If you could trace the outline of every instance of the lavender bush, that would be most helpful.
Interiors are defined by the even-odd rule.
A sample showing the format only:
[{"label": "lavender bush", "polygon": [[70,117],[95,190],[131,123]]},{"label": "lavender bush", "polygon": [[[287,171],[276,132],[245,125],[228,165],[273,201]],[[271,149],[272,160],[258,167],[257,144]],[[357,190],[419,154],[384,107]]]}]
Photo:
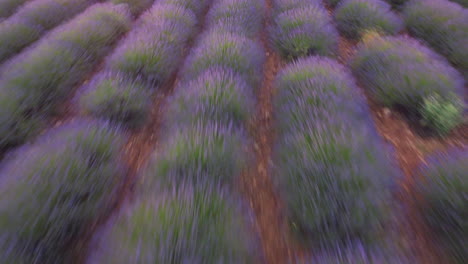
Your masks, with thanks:
[{"label": "lavender bush", "polygon": [[240,263],[255,263],[255,242],[247,227],[246,219],[242,215],[237,202],[225,192],[216,187],[194,188],[187,184],[176,191],[162,193],[159,199],[152,198],[140,199],[137,204],[122,214],[104,239],[103,251],[99,253],[88,263],[113,263],[117,264],[138,263],[188,263],[192,264],[221,263],[231,264]]},{"label": "lavender bush", "polygon": [[332,55],[336,52],[338,41],[338,34],[332,23],[332,21],[326,10],[319,5],[313,4],[288,10],[277,15],[274,19],[274,24],[271,30],[272,41],[274,46],[283,57],[291,59],[303,56],[312,55]]},{"label": "lavender bush", "polygon": [[191,127],[187,127],[168,131],[170,133],[165,140],[160,152],[156,154],[152,163],[146,174],[146,178],[151,182],[158,181],[177,186],[182,182],[189,180],[196,183],[209,178],[209,182],[220,183],[231,183],[233,179],[247,163],[247,154],[243,148],[244,138],[242,134],[232,128],[217,124],[199,124]]},{"label": "lavender bush", "polygon": [[[130,22],[126,10],[109,4],[99,4],[92,7],[76,18],[59,28],[44,39],[34,48],[16,58],[7,67],[0,77],[0,84],[1,96],[10,95],[13,102],[0,105],[0,115],[2,120],[0,132],[5,133],[0,135],[0,147],[19,143],[27,139],[11,133],[11,131],[27,130],[19,133],[24,136],[34,134],[34,126],[28,126],[32,123],[41,123],[43,118],[53,113],[57,105],[84,76],[92,70],[91,65],[95,65],[106,53],[109,48],[123,32],[127,30]],[[2,98],[1,101],[11,99]]]},{"label": "lavender bush", "polygon": [[0,3],[0,21],[10,16],[16,12],[17,8],[28,1],[29,0],[1,0]]},{"label": "lavender bush", "polygon": [[49,30],[84,10],[88,6],[93,2],[89,0],[64,0],[60,1],[54,0],[41,0],[29,2],[25,5],[16,13],[7,20],[0,24],[0,62],[14,55],[19,52],[28,45],[37,40]]},{"label": "lavender bush", "polygon": [[92,222],[109,211],[115,198],[116,192],[124,174],[119,155],[123,140],[118,131],[103,123],[96,123],[80,120],[53,130],[42,137],[35,143],[19,151],[13,160],[9,161],[0,173],[0,255],[5,263],[15,263],[18,258],[25,259],[24,263],[69,263],[70,243],[88,229]]},{"label": "lavender bush", "polygon": [[[369,119],[369,112],[365,113],[356,106],[339,107],[334,110],[327,104],[338,105],[346,100],[338,99],[342,96],[347,99],[354,85],[350,75],[344,71],[342,66],[332,60],[318,57],[311,57],[287,66],[280,74],[276,83],[280,90],[291,90],[277,95],[288,94],[289,103],[282,101],[275,112],[280,127],[286,127],[288,123],[295,128],[281,134],[275,157],[277,184],[285,201],[292,230],[301,238],[310,243],[326,247],[358,241],[368,244],[375,242],[388,216],[389,185],[396,175],[384,153],[386,149],[379,138]],[[295,112],[303,107],[314,113],[306,112]],[[293,121],[286,119],[295,114],[299,116]],[[362,104],[361,100],[357,96],[356,104]],[[281,102],[283,97],[275,101]],[[336,96],[327,96],[328,93]]]},{"label": "lavender bush", "polygon": [[391,11],[391,6],[382,0],[346,0],[341,2],[335,11],[335,19],[337,23],[337,27],[341,33],[350,38],[359,38],[362,32],[370,30],[375,30],[385,34],[389,34],[392,35],[397,33],[403,28],[403,23],[399,17]]},{"label": "lavender bush", "polygon": [[438,154],[433,157],[429,160],[428,164],[420,169],[420,173],[423,177],[416,186],[417,190],[422,195],[423,200],[420,204],[420,209],[424,220],[432,230],[434,237],[439,245],[449,254],[446,254],[457,263],[465,263],[468,258],[468,253],[465,248],[468,243],[468,236],[466,226],[468,219],[468,209],[466,206],[468,198],[468,182],[466,179],[466,173],[468,170],[468,152],[466,151],[454,151],[445,156]]},{"label": "lavender bush", "polygon": [[229,68],[247,80],[253,87],[261,81],[261,70],[265,57],[262,49],[257,42],[241,36],[231,33],[217,33],[212,31],[202,37],[197,46],[192,50],[191,54],[187,59],[183,71],[183,75],[187,81],[194,79],[209,68],[216,67]]},{"label": "lavender bush", "polygon": [[388,106],[401,106],[416,114],[421,114],[424,105],[424,100],[432,96],[437,96],[457,109],[453,113],[454,120],[463,113],[463,107],[458,103],[463,97],[463,78],[442,58],[424,46],[409,38],[403,37],[383,37],[373,34],[366,36],[363,42],[358,46],[358,50],[351,62],[352,69],[377,101]]},{"label": "lavender bush", "polygon": [[184,84],[178,87],[177,91],[169,106],[167,122],[171,127],[175,127],[186,124],[209,123],[213,122],[226,125],[232,124],[237,127],[242,127],[248,120],[251,116],[254,110],[254,99],[252,89],[240,76],[229,69],[217,68],[210,68],[193,81]]},{"label": "lavender bush", "polygon": [[129,36],[126,40],[114,53],[110,58],[108,62],[108,66],[111,70],[123,73],[129,77],[134,79],[139,78],[153,86],[158,87],[167,82],[170,77],[176,70],[181,60],[183,50],[193,33],[197,21],[195,16],[191,11],[175,5],[169,5],[155,4],[148,12],[144,14],[141,20],[141,26]]},{"label": "lavender bush", "polygon": [[85,112],[97,117],[123,124],[131,128],[138,128],[144,123],[149,113],[151,101],[149,90],[140,82],[127,80],[123,75],[110,72],[104,72],[96,77],[89,85],[86,92],[80,97],[80,104]]},{"label": "lavender bush", "polygon": [[319,0],[273,0],[273,9],[276,15],[283,12],[293,9],[305,7],[314,4],[319,6],[323,3]]},{"label": "lavender bush", "polygon": [[131,13],[133,16],[137,16],[148,8],[153,4],[154,0],[111,0],[110,2],[114,4],[127,4]]},{"label": "lavender bush", "polygon": [[414,0],[405,5],[403,12],[405,22],[410,32],[415,36],[422,39],[433,48],[445,56],[455,65],[461,70],[464,75],[466,80],[468,79],[468,49],[465,47],[468,42],[468,13],[466,9],[454,3],[448,1],[436,0]]},{"label": "lavender bush", "polygon": [[198,16],[202,15],[201,14],[212,0],[162,0],[161,3],[165,4],[169,4],[178,5],[190,10],[196,14]]},{"label": "lavender bush", "polygon": [[449,0],[456,3],[457,3],[466,8],[468,8],[468,1],[466,0]]},{"label": "lavender bush", "polygon": [[261,29],[263,19],[263,15],[265,8],[265,2],[262,0],[251,1],[247,0],[222,0],[215,3],[207,15],[208,27],[212,28],[215,27],[215,30],[225,30],[247,36],[248,37],[256,37]]}]

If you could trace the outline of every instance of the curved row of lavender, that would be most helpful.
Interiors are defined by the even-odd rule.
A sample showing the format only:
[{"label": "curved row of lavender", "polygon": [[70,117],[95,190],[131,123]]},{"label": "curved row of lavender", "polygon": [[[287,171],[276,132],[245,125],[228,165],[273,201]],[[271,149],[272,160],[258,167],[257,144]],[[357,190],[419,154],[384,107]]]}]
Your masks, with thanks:
[{"label": "curved row of lavender", "polygon": [[28,1],[30,0],[0,0],[0,21],[7,18],[15,13],[19,7]]},{"label": "curved row of lavender", "polygon": [[96,4],[89,8],[80,15],[64,25],[56,29],[33,48],[21,54],[9,63],[0,74],[0,148],[4,149],[20,144],[38,133],[40,129],[54,113],[63,99],[68,96],[74,85],[78,84],[104,56],[119,37],[130,28],[130,18],[126,6],[118,6],[111,4]]},{"label": "curved row of lavender", "polygon": [[117,192],[120,188],[125,172],[120,154],[125,141],[119,130],[109,124],[86,120],[77,120],[66,125],[53,129],[39,138],[32,144],[23,147],[16,152],[13,158],[0,167],[0,258],[3,263],[17,264],[62,263],[73,263],[77,253],[73,250],[80,238],[89,231],[98,219],[109,214],[115,204]]},{"label": "curved row of lavender", "polygon": [[398,37],[383,36],[373,33],[365,35],[350,63],[352,70],[376,101],[386,106],[393,107],[402,107],[415,117],[422,120],[426,126],[435,132],[444,135],[459,124],[463,123],[464,103],[464,81],[462,76],[443,58],[428,48],[411,38],[402,36]]},{"label": "curved row of lavender", "polygon": [[[176,89],[176,94],[169,100],[161,147],[142,176],[137,202],[117,217],[101,240],[102,247],[90,257],[89,263],[196,263],[254,263],[255,243],[248,231],[248,223],[237,197],[220,184],[232,179],[244,165],[243,136],[236,132],[251,114],[244,107],[244,95],[239,92],[252,93],[250,83],[242,78],[259,81],[250,76],[260,71],[262,60],[254,65],[251,51],[253,42],[230,31],[219,20],[231,13],[230,21],[249,17],[245,12],[257,15],[259,10],[251,10],[251,1],[230,1],[220,0],[215,3],[207,15],[207,33],[198,39],[179,77],[181,83]],[[167,80],[172,64],[170,56],[183,54],[182,49],[161,53],[166,56],[158,64],[146,59],[139,64],[139,76],[133,76],[143,83],[149,83],[157,86]],[[175,7],[197,8],[207,2],[192,0],[169,0]],[[156,5],[160,10],[170,12],[170,17],[186,23],[191,17],[174,15],[173,10],[166,5]],[[163,31],[174,39],[178,36],[187,36],[187,26],[180,26],[172,35],[170,30]],[[200,18],[202,12],[194,10],[195,17]],[[216,32],[217,25],[223,28],[221,33]],[[229,28],[238,33],[241,27]],[[165,47],[163,43],[154,47]],[[226,15],[216,16],[224,11]]]},{"label": "curved row of lavender", "polygon": [[303,242],[317,249],[324,249],[335,253],[346,248],[361,244],[370,252],[376,247],[385,246],[385,240],[382,233],[391,215],[390,188],[397,175],[389,160],[387,148],[377,134],[364,99],[359,93],[350,72],[343,66],[330,58],[320,57],[310,57],[299,59],[285,67],[278,75],[276,82],[277,94],[274,102],[275,116],[279,139],[274,152],[275,180],[286,205],[290,227],[294,234]]},{"label": "curved row of lavender", "polygon": [[163,2],[156,2],[150,10],[144,13],[139,21],[137,26],[108,59],[104,70],[92,79],[84,90],[84,93],[79,95],[80,104],[84,112],[99,118],[106,119],[112,122],[122,124],[130,128],[140,128],[145,122],[151,109],[151,95],[169,81],[176,71],[178,66],[181,62],[188,43],[195,32],[200,19],[193,11],[178,4],[167,4]]},{"label": "curved row of lavender", "polygon": [[40,38],[48,31],[81,12],[93,3],[93,0],[38,0],[27,3],[12,16],[0,23],[0,63],[18,53],[24,48]]},{"label": "curved row of lavender", "polygon": [[406,25],[411,34],[418,38],[422,39],[426,43],[434,49],[448,58],[448,60],[458,67],[465,77],[465,82],[468,83],[468,50],[467,46],[468,40],[468,10],[458,4],[445,0],[412,0],[405,4],[402,12]]},{"label": "curved row of lavender", "polygon": [[401,31],[403,28],[403,21],[391,10],[391,6],[383,0],[344,0],[339,2],[334,13],[335,22],[339,31],[348,38],[359,39],[364,32],[371,30],[377,31],[383,34],[394,35]]},{"label": "curved row of lavender", "polygon": [[283,58],[292,59],[309,55],[316,55],[331,56],[336,54],[338,46],[338,33],[332,22],[331,17],[320,0],[273,0],[273,24],[270,30],[271,41],[276,50],[280,53]]},{"label": "curved row of lavender", "polygon": [[415,185],[418,193],[423,199],[417,202],[424,221],[431,230],[433,236],[435,241],[446,254],[448,258],[459,264],[465,263],[468,258],[468,252],[466,248],[468,241],[466,226],[468,219],[468,209],[466,205],[468,201],[468,183],[467,179],[468,163],[468,149],[462,150],[452,150],[445,154],[437,154],[428,159],[427,164],[421,167],[419,171],[420,176],[418,184]]}]

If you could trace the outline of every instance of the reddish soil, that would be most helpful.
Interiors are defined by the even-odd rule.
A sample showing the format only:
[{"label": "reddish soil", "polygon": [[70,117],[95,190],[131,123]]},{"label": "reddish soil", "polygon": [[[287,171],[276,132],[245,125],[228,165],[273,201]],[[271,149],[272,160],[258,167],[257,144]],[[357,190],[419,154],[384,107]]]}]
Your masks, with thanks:
[{"label": "reddish soil", "polygon": [[[291,238],[284,213],[283,206],[276,192],[271,177],[271,165],[272,146],[274,141],[275,135],[272,123],[272,97],[274,92],[273,83],[276,74],[282,63],[279,57],[269,46],[267,32],[263,32],[261,36],[261,40],[266,52],[266,61],[263,71],[263,82],[257,95],[258,101],[256,115],[249,125],[249,130],[255,142],[252,150],[255,156],[254,166],[244,173],[241,178],[241,191],[248,200],[255,215],[255,227],[259,235],[264,258],[266,263],[273,264],[282,264],[289,263],[298,255],[300,251]],[[271,1],[267,1],[268,7],[267,14],[266,29],[269,23],[271,8]]]},{"label": "reddish soil", "polygon": [[[404,213],[399,225],[399,231],[401,238],[409,244],[409,249],[418,259],[420,263],[428,264],[449,263],[445,259],[442,252],[435,245],[429,229],[425,226],[417,209],[417,203],[422,202],[414,190],[415,181],[418,176],[414,171],[425,162],[425,158],[428,155],[438,151],[444,151],[450,148],[459,148],[468,146],[468,126],[465,125],[456,129],[448,136],[444,138],[423,135],[421,127],[411,124],[415,120],[409,120],[404,113],[395,109],[390,109],[378,104],[361,86],[359,86],[362,92],[365,96],[370,107],[372,116],[378,132],[385,140],[393,146],[395,158],[404,174],[404,178],[400,184],[402,191],[395,194],[395,197],[403,206]],[[352,55],[355,49],[356,44],[342,37],[339,44],[339,58],[342,63],[346,63]]]}]

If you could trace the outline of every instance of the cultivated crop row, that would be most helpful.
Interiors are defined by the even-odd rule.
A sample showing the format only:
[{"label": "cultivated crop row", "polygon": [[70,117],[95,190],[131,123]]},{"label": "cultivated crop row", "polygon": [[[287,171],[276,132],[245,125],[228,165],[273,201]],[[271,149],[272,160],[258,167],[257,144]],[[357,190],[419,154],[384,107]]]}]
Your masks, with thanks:
[{"label": "cultivated crop row", "polygon": [[283,58],[292,59],[299,57],[310,55],[320,55],[327,56],[336,54],[338,46],[338,32],[332,23],[331,17],[323,6],[320,0],[307,1],[303,0],[274,0],[273,25],[270,30],[272,41],[274,46]]},{"label": "cultivated crop row", "polygon": [[[109,214],[115,203],[126,171],[120,152],[126,140],[119,131],[108,123],[85,120],[78,120],[61,127],[50,130],[30,145],[26,145],[5,161],[0,172],[0,259],[6,263],[69,263],[76,258],[77,254],[73,249],[77,242],[93,229],[95,222]],[[2,123],[2,146],[6,146],[17,131],[29,130],[46,121],[44,116],[52,113],[57,104],[70,92],[71,86],[90,70],[89,66],[98,61],[122,33],[128,29],[130,21],[127,9],[113,4],[99,4],[92,7],[76,18],[54,32],[35,47],[12,62],[11,67],[2,74],[2,91],[18,97],[2,98],[2,119],[11,123]],[[11,104],[12,99],[19,99]],[[11,112],[17,114],[10,117]],[[7,129],[19,129],[13,131]]]},{"label": "cultivated crop row", "polygon": [[32,136],[36,135],[40,129],[46,122],[47,118],[56,111],[58,105],[72,90],[73,86],[80,82],[93,68],[107,52],[112,44],[125,32],[129,29],[130,19],[127,9],[122,6],[117,6],[110,4],[96,4],[77,17],[66,24],[58,28],[44,39],[39,42],[37,46],[15,58],[0,75],[0,147],[3,148],[20,144]]},{"label": "cultivated crop row", "polygon": [[[264,6],[260,1],[257,6],[250,1],[219,0],[215,2],[207,14],[204,32],[197,40],[178,76],[179,84],[168,104],[161,143],[147,169],[142,176],[140,187],[140,196],[135,204],[119,217],[103,239],[103,249],[91,258],[90,263],[253,263],[256,256],[255,241],[249,231],[246,217],[240,209],[238,198],[230,193],[235,179],[248,162],[245,150],[247,140],[244,126],[253,108],[253,86],[259,84],[263,58],[263,52],[256,42],[247,37],[260,28],[261,16]],[[174,32],[175,36],[185,36],[187,14],[170,16],[181,23]],[[170,76],[165,70],[148,76],[142,80],[158,84],[163,81],[159,76]],[[169,58],[162,60],[161,69],[168,70],[172,66],[169,56],[177,56],[180,52],[161,53]],[[203,2],[186,0],[186,7],[199,7]],[[160,69],[153,63],[139,69]],[[163,11],[170,12],[168,6],[160,6]]]},{"label": "cultivated crop row", "polygon": [[[195,12],[178,4],[167,4],[163,1],[155,3],[149,11],[142,15],[137,29],[131,32],[125,40],[108,59],[105,69],[93,79],[80,97],[80,104],[85,112],[98,118],[106,119],[132,128],[137,128],[144,124],[151,109],[151,95],[155,92],[159,92],[163,85],[167,83],[174,74],[182,60],[188,42],[196,31],[196,27],[200,21]],[[203,9],[203,6],[196,6]]]},{"label": "cultivated crop row", "polygon": [[[467,9],[457,4],[444,0],[412,0],[405,5],[402,12],[406,25],[411,34],[418,38],[422,39],[426,43],[435,50],[447,57],[450,62],[460,69],[467,81],[468,79],[468,49],[466,48],[468,41],[468,14]],[[468,5],[468,1],[465,1],[465,7]]]},{"label": "cultivated crop row", "polygon": [[49,30],[53,28],[84,10],[88,6],[93,2],[89,0],[65,0],[61,1],[53,0],[40,0],[33,1],[25,5],[17,12],[6,20],[0,23],[0,63],[10,57],[21,51],[25,47],[37,40]]},{"label": "cultivated crop row", "polygon": [[[349,63],[353,72],[373,99],[382,106],[404,109],[410,118],[418,118],[427,127],[441,135],[445,135],[458,125],[462,124],[465,110],[464,99],[464,81],[462,76],[442,57],[412,38],[404,36],[382,36],[376,33],[363,33],[370,30],[393,35],[398,32],[385,30],[380,20],[367,20],[370,16],[369,9],[376,1],[343,0],[336,6],[335,18],[338,25],[344,22],[350,27],[359,26],[361,40]],[[466,202],[467,187],[464,172],[468,168],[462,164],[467,159],[466,151],[454,151],[445,156],[440,155],[429,160],[427,165],[414,174],[420,176],[414,185],[414,195],[406,202],[417,205],[413,208],[425,223],[417,223],[429,227],[437,246],[446,252],[446,260],[453,260],[457,263],[462,263],[467,257],[462,245],[468,243],[462,234],[462,222],[466,220],[466,210],[462,209],[462,204]],[[441,0],[427,1],[412,0],[408,1],[390,1],[396,6],[405,2],[401,7],[406,25],[413,35],[422,39],[437,51],[444,55],[466,75],[465,56],[467,50],[462,43],[466,42],[466,34],[463,30],[466,20],[466,12],[459,5]],[[382,251],[368,255],[362,247],[354,248],[339,253],[342,260],[349,262],[364,261],[384,263],[397,263],[396,259],[390,258]],[[350,12],[342,12],[351,8],[353,2],[362,2],[353,7],[353,11],[362,15],[351,19]],[[352,39],[356,36],[346,34],[353,31],[348,28],[343,34]],[[319,258],[334,263],[328,254]],[[343,13],[349,18],[343,19]],[[385,19],[381,14],[378,19]],[[392,21],[388,15],[387,22]],[[376,8],[372,13],[378,13]]]},{"label": "cultivated crop row", "polygon": [[29,0],[1,0],[0,3],[0,21],[1,21],[6,18],[13,14],[20,6],[28,1]]},{"label": "cultivated crop row", "polygon": [[[381,235],[392,214],[392,207],[389,201],[391,184],[397,175],[390,163],[385,146],[376,132],[364,98],[360,95],[350,72],[342,65],[330,58],[313,56],[305,58],[298,58],[279,72],[275,84],[279,93],[275,96],[274,107],[278,139],[274,156],[275,171],[273,175],[285,204],[290,229],[298,240],[316,249],[311,263],[322,263],[327,260],[331,263],[355,263],[359,258],[378,262],[394,260],[399,257],[388,252],[377,253],[378,245],[385,245],[385,240]],[[279,0],[275,2],[276,26],[272,36],[274,45],[278,45],[278,39],[284,38],[292,41],[294,45],[281,51],[285,58],[303,57],[309,55],[334,55],[337,49],[338,35],[327,12],[318,2]],[[285,34],[286,29],[291,33]],[[304,13],[308,15],[298,16]]]}]

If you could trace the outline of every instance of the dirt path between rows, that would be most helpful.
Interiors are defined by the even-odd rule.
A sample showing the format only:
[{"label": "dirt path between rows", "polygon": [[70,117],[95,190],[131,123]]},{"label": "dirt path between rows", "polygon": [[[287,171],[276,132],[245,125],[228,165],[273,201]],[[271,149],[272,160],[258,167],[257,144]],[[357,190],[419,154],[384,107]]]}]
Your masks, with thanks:
[{"label": "dirt path between rows", "polygon": [[[440,151],[444,151],[450,148],[461,148],[468,145],[468,126],[463,126],[457,129],[444,139],[432,136],[425,136],[420,133],[419,128],[411,124],[417,121],[412,120],[408,120],[404,113],[394,109],[390,109],[377,103],[362,86],[358,84],[359,89],[365,96],[378,132],[386,142],[392,145],[394,149],[394,157],[404,174],[403,180],[399,183],[400,191],[395,194],[395,198],[402,206],[403,210],[403,214],[398,227],[401,238],[409,247],[409,249],[415,256],[421,264],[445,264],[449,263],[435,244],[430,231],[424,224],[418,211],[415,201],[421,201],[417,196],[414,189],[418,175],[414,172],[425,163],[425,158],[432,153]],[[339,61],[346,65],[356,49],[356,42],[340,37],[339,46]]]},{"label": "dirt path between rows", "polygon": [[255,227],[260,237],[261,246],[266,263],[271,264],[284,264],[289,263],[299,255],[297,247],[291,238],[284,213],[283,206],[276,192],[271,176],[271,166],[272,147],[274,143],[275,137],[272,115],[272,98],[274,94],[273,84],[276,74],[283,64],[278,54],[273,51],[270,47],[267,29],[271,22],[271,13],[272,5],[271,0],[267,0],[267,8],[264,29],[260,37],[263,46],[266,53],[266,60],[263,70],[263,80],[262,85],[257,92],[257,105],[256,114],[253,120],[249,123],[248,128],[254,140],[253,151],[255,158],[254,165],[241,176],[241,191],[248,200],[255,216]]}]

